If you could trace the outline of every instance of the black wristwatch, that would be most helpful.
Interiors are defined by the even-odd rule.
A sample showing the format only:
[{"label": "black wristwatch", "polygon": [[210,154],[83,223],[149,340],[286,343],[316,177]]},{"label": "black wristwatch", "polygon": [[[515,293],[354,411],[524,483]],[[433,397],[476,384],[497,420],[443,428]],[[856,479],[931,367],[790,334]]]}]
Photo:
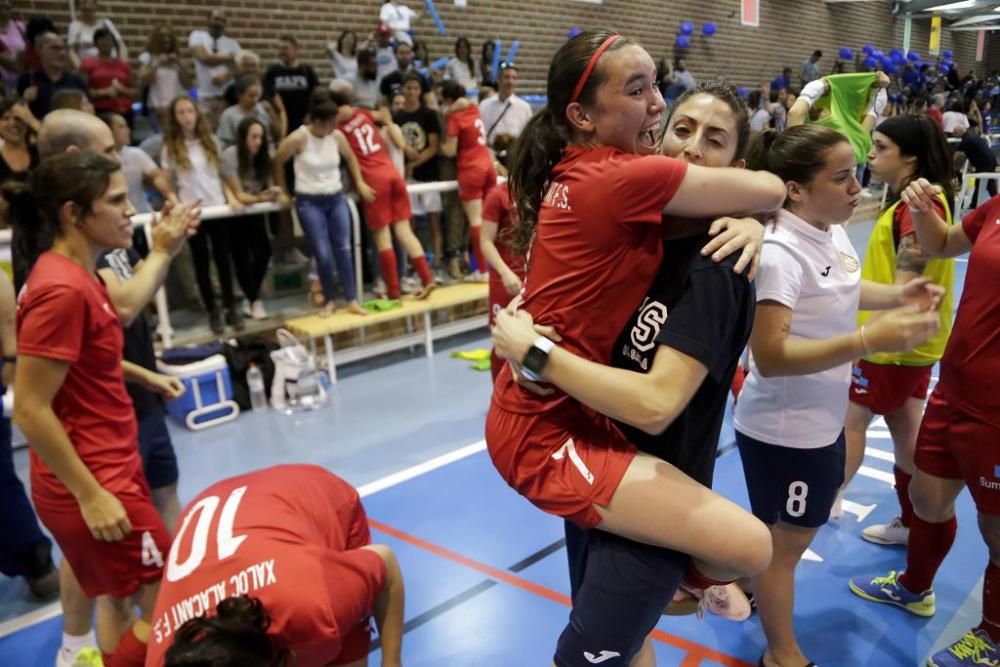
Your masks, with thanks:
[{"label": "black wristwatch", "polygon": [[534,342],[522,361],[522,373],[523,377],[532,382],[538,382],[542,381],[542,374],[545,366],[548,360],[549,354],[556,344],[551,340],[543,336],[539,336]]}]

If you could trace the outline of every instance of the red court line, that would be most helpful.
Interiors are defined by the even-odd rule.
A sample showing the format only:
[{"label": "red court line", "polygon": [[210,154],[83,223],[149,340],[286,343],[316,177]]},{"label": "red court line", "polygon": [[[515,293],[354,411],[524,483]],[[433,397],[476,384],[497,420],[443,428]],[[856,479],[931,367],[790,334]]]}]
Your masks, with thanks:
[{"label": "red court line", "polygon": [[[518,576],[510,572],[490,566],[370,518],[368,522],[372,528],[419,548],[483,574],[490,578],[516,587],[567,607],[571,606],[571,597]],[[688,652],[680,667],[699,667],[703,660],[709,660],[728,667],[755,667],[751,663],[654,628],[650,636],[666,644]]]}]

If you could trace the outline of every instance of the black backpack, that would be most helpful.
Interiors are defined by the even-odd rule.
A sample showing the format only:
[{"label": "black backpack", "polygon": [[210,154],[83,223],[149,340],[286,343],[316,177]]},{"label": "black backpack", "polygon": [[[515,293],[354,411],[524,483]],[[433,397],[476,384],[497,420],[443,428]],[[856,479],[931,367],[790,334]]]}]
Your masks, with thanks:
[{"label": "black backpack", "polygon": [[270,353],[280,348],[272,341],[259,336],[246,336],[238,339],[233,343],[227,342],[223,347],[222,353],[226,359],[231,378],[232,398],[239,406],[241,410],[246,411],[251,409],[250,393],[246,379],[246,375],[251,363],[255,364],[262,372],[265,391],[269,398],[275,370]]}]

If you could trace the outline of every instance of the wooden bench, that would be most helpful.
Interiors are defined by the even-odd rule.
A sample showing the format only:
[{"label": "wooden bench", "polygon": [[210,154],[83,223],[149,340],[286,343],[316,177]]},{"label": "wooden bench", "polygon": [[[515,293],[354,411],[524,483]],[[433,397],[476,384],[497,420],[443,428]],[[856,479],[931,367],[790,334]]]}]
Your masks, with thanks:
[{"label": "wooden bench", "polygon": [[[487,325],[485,310],[489,287],[484,283],[468,283],[438,288],[426,300],[404,299],[400,308],[360,316],[340,310],[328,317],[313,315],[288,319],[284,325],[299,338],[308,339],[311,350],[315,356],[317,339],[323,338],[326,363],[331,382],[336,382],[336,363],[346,363],[424,344],[427,357],[432,356],[434,340],[481,328]],[[377,342],[366,343],[363,330],[391,323],[403,323],[407,332]],[[481,301],[485,309],[477,309],[474,315],[435,325],[432,316],[435,312],[452,311],[457,314],[466,306],[478,305]],[[335,357],[334,335],[358,331],[360,343],[337,352]],[[414,326],[418,316],[423,327]]]}]

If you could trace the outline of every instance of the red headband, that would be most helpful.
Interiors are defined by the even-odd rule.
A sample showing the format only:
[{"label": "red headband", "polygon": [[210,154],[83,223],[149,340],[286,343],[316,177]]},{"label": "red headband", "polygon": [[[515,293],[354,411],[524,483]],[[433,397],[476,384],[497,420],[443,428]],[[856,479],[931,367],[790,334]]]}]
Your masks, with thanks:
[{"label": "red headband", "polygon": [[586,83],[604,51],[622,36],[616,34],[608,37],[598,48],[591,57],[576,86],[569,102],[571,104],[577,101],[584,88]]}]

